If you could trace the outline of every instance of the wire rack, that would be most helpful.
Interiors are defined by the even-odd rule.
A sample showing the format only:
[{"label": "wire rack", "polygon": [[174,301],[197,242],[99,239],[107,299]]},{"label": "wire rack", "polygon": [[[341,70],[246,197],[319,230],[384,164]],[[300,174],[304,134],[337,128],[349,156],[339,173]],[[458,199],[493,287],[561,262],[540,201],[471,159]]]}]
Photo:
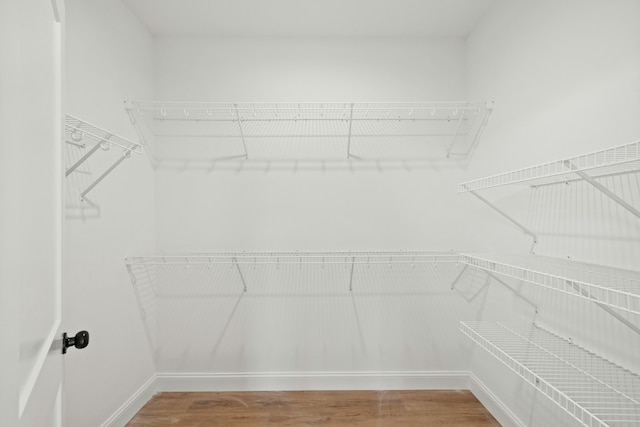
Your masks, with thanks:
[{"label": "wire rack", "polygon": [[640,425],[640,376],[556,335],[537,326],[525,325],[508,326],[497,322],[461,322],[461,331],[474,342],[487,351],[563,409],[584,426],[632,426]]},{"label": "wire rack", "polygon": [[459,262],[459,255],[454,252],[422,252],[418,251],[406,252],[402,251],[372,252],[338,251],[340,252],[232,252],[187,254],[158,256],[130,257],[125,260],[128,265],[138,264],[143,265],[166,265],[229,264],[356,264],[409,264],[443,262]]},{"label": "wire rack", "polygon": [[352,291],[354,287],[354,276],[365,275],[369,281],[372,275],[381,280],[385,278],[392,282],[401,284],[402,280],[414,278],[408,281],[414,283],[425,272],[423,267],[430,268],[444,263],[450,264],[452,269],[457,271],[459,267],[459,255],[453,252],[344,252],[238,252],[136,257],[125,258],[125,261],[136,292],[143,292],[139,297],[140,304],[144,305],[144,295],[155,294],[166,283],[169,291],[174,292],[177,287],[198,287],[201,292],[211,292],[211,283],[216,283],[220,286],[236,282],[222,292],[234,292],[240,288],[245,292],[261,288],[261,283],[270,280],[301,283],[306,287],[312,287],[317,282],[318,288],[309,290],[316,292],[335,292],[342,293],[346,290]]},{"label": "wire rack", "polygon": [[434,141],[444,149],[447,156],[465,156],[474,148],[492,110],[492,103],[482,102],[365,103],[346,102],[318,103],[257,103],[169,102],[129,102],[126,108],[139,133],[148,143],[152,140],[157,152],[163,144],[179,145],[179,154],[195,156],[216,156],[221,159],[248,158],[266,158],[273,156],[312,158],[338,158],[379,157],[383,154],[400,158],[407,155],[402,150],[413,144],[423,147]]},{"label": "wire rack", "polygon": [[536,255],[521,256],[461,254],[460,261],[468,265],[531,283],[543,287],[567,294],[583,298],[612,307],[635,313],[640,313],[640,271],[626,270]]},{"label": "wire rack", "polygon": [[[68,159],[73,161],[66,169],[65,178],[75,173],[85,175],[84,186],[78,191],[80,200],[84,200],[86,195],[117,167],[133,153],[140,154],[144,151],[141,144],[123,137],[69,114],[65,118],[65,142],[68,149]],[[114,147],[120,150],[120,155],[116,156],[115,161],[99,176],[93,180],[87,178],[92,173],[86,168],[80,169],[84,165],[88,165],[89,158],[99,151],[109,151]]]},{"label": "wire rack", "polygon": [[564,181],[582,178],[575,173],[593,170],[599,170],[598,176],[636,171],[640,171],[640,141],[634,142],[555,161],[474,180],[458,184],[458,192],[466,192],[518,183],[544,183],[548,181]]}]

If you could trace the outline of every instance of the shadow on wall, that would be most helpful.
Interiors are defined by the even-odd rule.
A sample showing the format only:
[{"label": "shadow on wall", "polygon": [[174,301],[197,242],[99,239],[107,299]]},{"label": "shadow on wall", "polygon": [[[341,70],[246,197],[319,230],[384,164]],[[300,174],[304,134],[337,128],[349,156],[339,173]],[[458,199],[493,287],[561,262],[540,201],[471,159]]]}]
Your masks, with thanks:
[{"label": "shadow on wall", "polygon": [[160,159],[155,162],[156,169],[173,170],[177,172],[197,170],[209,173],[218,172],[253,173],[288,172],[295,174],[301,172],[320,172],[324,173],[341,172],[360,172],[377,171],[381,173],[388,171],[404,171],[409,172],[423,170],[439,171],[446,169],[465,169],[468,163],[466,159],[455,160],[438,158],[426,159],[409,159],[397,160],[377,159],[373,160],[361,158],[353,155],[348,159],[341,160],[289,159],[272,159],[258,160],[246,159],[242,160],[225,158],[213,158],[208,160],[198,159]]},{"label": "shadow on wall", "polygon": [[[532,321],[534,320],[538,309],[537,303],[527,296],[523,289],[526,285],[521,282],[514,284],[504,280],[504,278],[494,274],[465,264],[451,286],[451,289],[456,291],[470,306],[474,315],[466,319],[460,320],[480,320],[484,318],[487,300],[491,286],[498,287],[519,301],[524,303],[521,307],[530,309],[530,316]],[[525,317],[529,316],[528,309],[525,314],[524,310],[521,315]]]},{"label": "shadow on wall", "polygon": [[350,143],[346,138],[324,137],[297,137],[289,138],[275,137],[246,139],[246,155],[242,143],[237,140],[219,138],[207,140],[202,138],[157,142],[154,149],[149,150],[154,167],[158,169],[170,169],[178,171],[199,170],[206,172],[224,171],[269,173],[271,171],[289,171],[293,173],[309,171],[324,172],[395,171],[465,169],[470,161],[470,153],[446,153],[446,141],[433,141],[426,137],[387,136],[354,138]]},{"label": "shadow on wall", "polygon": [[445,346],[456,347],[457,340],[451,340],[451,334],[456,334],[459,320],[477,316],[466,301],[451,289],[455,280],[466,282],[467,278],[459,278],[463,266],[457,263],[387,264],[357,265],[352,269],[349,261],[343,264],[309,265],[282,264],[177,266],[130,265],[130,271],[151,345],[161,371],[243,371],[247,369],[259,371],[326,369],[346,370],[389,369],[407,369],[407,358],[411,369],[423,369],[431,364],[447,364]]}]

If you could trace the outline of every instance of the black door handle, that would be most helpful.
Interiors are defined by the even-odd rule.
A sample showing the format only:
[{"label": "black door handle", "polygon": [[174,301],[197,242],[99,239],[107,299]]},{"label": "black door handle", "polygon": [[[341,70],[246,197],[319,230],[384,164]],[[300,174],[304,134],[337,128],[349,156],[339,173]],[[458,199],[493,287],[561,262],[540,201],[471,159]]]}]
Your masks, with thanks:
[{"label": "black door handle", "polygon": [[74,347],[78,349],[82,349],[88,346],[89,342],[89,335],[88,331],[80,331],[73,337],[68,337],[66,331],[63,335],[62,350],[62,354],[66,354],[68,347]]}]

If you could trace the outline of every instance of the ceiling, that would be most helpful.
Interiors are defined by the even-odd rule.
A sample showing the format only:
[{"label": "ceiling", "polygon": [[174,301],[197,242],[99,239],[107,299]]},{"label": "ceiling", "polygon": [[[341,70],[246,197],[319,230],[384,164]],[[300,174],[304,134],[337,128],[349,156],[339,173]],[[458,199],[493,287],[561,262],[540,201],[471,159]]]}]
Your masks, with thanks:
[{"label": "ceiling", "polygon": [[494,0],[122,0],[134,13],[154,36],[223,36],[248,37],[252,36],[325,37],[402,37],[414,36],[427,37],[465,37],[470,33]]}]

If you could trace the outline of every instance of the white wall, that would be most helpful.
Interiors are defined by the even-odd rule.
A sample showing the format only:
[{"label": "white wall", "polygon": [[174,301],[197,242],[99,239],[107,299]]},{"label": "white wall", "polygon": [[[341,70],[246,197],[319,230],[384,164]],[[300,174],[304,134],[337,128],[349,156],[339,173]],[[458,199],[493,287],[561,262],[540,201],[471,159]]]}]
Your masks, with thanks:
[{"label": "white wall", "polygon": [[[525,249],[531,240],[471,196],[455,194],[455,184],[465,180],[638,139],[639,80],[637,4],[632,2],[497,2],[469,39],[315,39],[151,38],[118,3],[94,2],[69,2],[68,111],[134,136],[120,105],[121,99],[248,101],[396,101],[494,99],[497,106],[470,165],[442,161],[410,168],[380,166],[358,169],[271,167],[265,162],[206,169],[159,169],[154,176],[143,159],[129,160],[100,186],[100,219],[67,222],[67,278],[74,295],[68,298],[68,325],[95,330],[92,356],[79,353],[68,359],[77,378],[92,378],[103,387],[91,390],[93,404],[69,417],[82,426],[105,418],[153,372],[135,300],[121,261],[122,256],[190,251],[367,250],[450,250],[511,252]],[[467,370],[471,345],[457,333],[459,319],[534,320],[534,307],[476,271],[467,273],[452,292],[449,288],[457,270],[411,272],[401,287],[387,271],[357,275],[361,287],[351,295],[340,293],[345,271],[288,273],[260,270],[248,273],[248,293],[238,292],[238,276],[232,269],[213,273],[192,272],[184,282],[165,275],[160,290],[168,293],[158,300],[158,324],[146,325],[159,339],[155,355],[159,372],[403,371]],[[586,220],[577,208],[597,196],[592,191],[573,183],[568,189],[542,190],[531,203],[528,190],[497,191],[493,197],[517,216],[522,214],[536,229],[545,228],[535,252],[637,268],[639,226],[603,199]],[[590,304],[538,290],[522,292],[541,308],[538,319],[632,368],[639,337]],[[564,423],[563,419],[501,367],[476,350],[473,366],[483,381],[528,424]],[[88,391],[72,378],[70,402],[80,402]],[[560,201],[570,192],[572,217],[563,220]],[[594,232],[602,220],[623,228]],[[566,235],[551,224],[582,226]],[[132,350],[114,344],[124,331]],[[630,184],[613,180],[607,184],[626,192]]]},{"label": "white wall", "polygon": [[[159,248],[164,251],[246,250],[429,249],[459,249],[469,245],[465,215],[474,203],[455,194],[455,184],[461,170],[458,164],[436,163],[414,167],[399,165],[387,170],[384,165],[369,164],[368,172],[354,173],[344,166],[335,171],[317,164],[308,171],[301,165],[282,166],[247,162],[227,168],[219,161],[214,173],[186,171],[182,173],[162,170],[158,171],[158,226]],[[156,42],[156,100],[280,101],[346,101],[461,100],[466,98],[464,42],[457,39],[426,40],[421,39],[253,39],[159,38]]]},{"label": "white wall", "polygon": [[[492,97],[496,102],[496,108],[469,170],[469,177],[474,178],[632,142],[640,137],[640,30],[637,25],[640,7],[637,2],[620,0],[611,2],[589,1],[498,1],[467,40],[469,97],[475,98]],[[627,268],[637,269],[640,256],[640,221],[604,197],[586,182],[544,187],[533,191],[526,188],[516,189],[506,196],[499,191],[488,191],[484,194],[539,233],[535,253]],[[638,372],[637,350],[640,346],[640,336],[593,304],[524,285],[523,294],[537,303],[541,309],[536,319],[541,324]],[[477,350],[472,368],[516,413],[527,425],[562,425],[567,422],[555,410],[548,410],[545,398],[533,394],[495,361],[487,361],[481,350]],[[506,320],[523,317],[519,304],[511,311],[514,297],[493,284],[488,298],[494,306],[483,318]],[[640,208],[637,174],[602,179],[601,182]],[[636,325],[640,325],[639,316],[623,315]]]},{"label": "white wall", "polygon": [[465,95],[464,40],[454,38],[447,38],[431,40],[416,38],[201,38],[158,37],[156,41],[156,62],[155,95],[157,100],[210,101],[276,101],[307,102],[462,100]]},{"label": "white wall", "polygon": [[[147,158],[134,155],[111,173],[87,197],[100,206],[98,210],[87,208],[88,216],[78,216],[78,210],[69,208],[65,229],[64,274],[64,322],[70,333],[83,329],[90,331],[90,345],[82,351],[71,349],[67,355],[65,393],[66,425],[82,427],[100,425],[154,374],[154,367],[130,281],[123,262],[124,257],[133,253],[155,250],[154,195],[153,173]],[[134,140],[136,135],[123,108],[123,101],[132,97],[150,99],[153,95],[153,42],[150,34],[120,1],[81,1],[67,0],[66,79],[66,112]],[[113,147],[109,152],[98,151],[89,161],[94,180],[120,154]],[[72,175],[67,180],[67,193],[74,193]],[[78,200],[66,200],[77,205]]]},{"label": "white wall", "polygon": [[[209,288],[203,301],[165,297],[158,304],[158,367],[160,372],[397,371],[464,370],[468,363],[455,338],[459,318],[476,318],[478,309],[449,287],[459,272],[456,268],[439,273],[429,270],[404,276],[401,270],[355,272],[356,291],[350,295],[343,265],[334,274],[311,267],[277,272],[274,267],[246,272],[249,291],[240,298],[236,271],[212,277],[199,275],[170,283],[175,295]],[[464,169],[459,164],[446,162],[442,160],[415,167],[372,165],[368,168],[328,167],[247,162],[205,170],[159,168],[156,179],[158,245],[161,252],[226,251],[439,250],[470,248],[465,218],[474,202],[456,195],[455,186]],[[465,47],[463,39],[412,39],[162,38],[156,40],[155,96],[157,100],[276,101],[410,101],[465,100]],[[185,344],[176,348],[169,345],[177,339]],[[406,283],[397,283],[397,276],[403,276]],[[505,226],[507,233],[519,234]]]}]

